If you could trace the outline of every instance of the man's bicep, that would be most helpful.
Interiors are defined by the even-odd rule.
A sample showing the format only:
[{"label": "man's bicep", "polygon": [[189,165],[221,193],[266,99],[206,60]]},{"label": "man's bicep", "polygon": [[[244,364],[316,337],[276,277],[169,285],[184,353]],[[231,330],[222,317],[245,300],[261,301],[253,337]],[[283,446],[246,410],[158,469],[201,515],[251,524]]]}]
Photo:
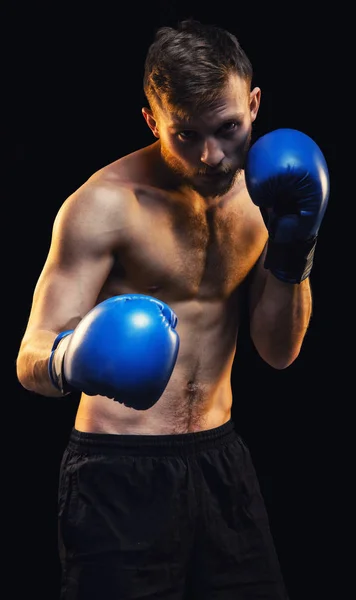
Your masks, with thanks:
[{"label": "man's bicep", "polygon": [[57,332],[67,329],[73,329],[94,304],[98,293],[95,283],[94,270],[91,271],[91,277],[89,277],[89,265],[85,270],[82,266],[75,271],[68,267],[64,268],[51,262],[46,263],[37,282],[33,297],[32,307],[28,325],[28,329],[42,329]]},{"label": "man's bicep", "polygon": [[90,232],[85,226],[85,219],[81,222],[64,223],[60,215],[54,225],[50,249],[45,263],[36,285],[34,293],[28,329],[44,329],[56,332],[75,327],[87,312],[94,306],[102,286],[108,275],[113,263],[113,251],[110,238],[100,234],[100,228],[92,227]]}]

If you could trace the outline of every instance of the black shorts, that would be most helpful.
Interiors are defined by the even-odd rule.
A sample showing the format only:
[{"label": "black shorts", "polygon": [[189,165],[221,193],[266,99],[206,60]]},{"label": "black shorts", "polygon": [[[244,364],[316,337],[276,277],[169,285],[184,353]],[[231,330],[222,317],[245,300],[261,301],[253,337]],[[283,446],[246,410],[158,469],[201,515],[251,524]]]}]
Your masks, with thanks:
[{"label": "black shorts", "polygon": [[249,450],[234,429],[233,421],[229,421],[221,427],[202,432],[174,435],[134,435],[88,434],[73,430],[61,464],[59,488],[59,550],[62,566],[61,600],[124,600],[128,599],[193,600],[288,600],[269,526],[268,518]]}]

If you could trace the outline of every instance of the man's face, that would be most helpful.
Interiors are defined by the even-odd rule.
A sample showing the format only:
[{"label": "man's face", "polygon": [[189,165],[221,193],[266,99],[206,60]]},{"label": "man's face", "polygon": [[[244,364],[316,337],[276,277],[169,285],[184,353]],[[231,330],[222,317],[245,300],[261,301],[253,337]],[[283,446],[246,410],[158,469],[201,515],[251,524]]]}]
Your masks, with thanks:
[{"label": "man's face", "polygon": [[223,90],[219,99],[213,106],[196,114],[191,114],[185,121],[163,107],[158,109],[157,122],[162,156],[166,164],[173,172],[183,186],[187,186],[195,190],[204,197],[217,197],[225,195],[233,186],[244,164],[245,158],[251,142],[252,123],[255,119],[258,111],[260,91],[256,88],[250,93],[245,82],[234,74]]}]

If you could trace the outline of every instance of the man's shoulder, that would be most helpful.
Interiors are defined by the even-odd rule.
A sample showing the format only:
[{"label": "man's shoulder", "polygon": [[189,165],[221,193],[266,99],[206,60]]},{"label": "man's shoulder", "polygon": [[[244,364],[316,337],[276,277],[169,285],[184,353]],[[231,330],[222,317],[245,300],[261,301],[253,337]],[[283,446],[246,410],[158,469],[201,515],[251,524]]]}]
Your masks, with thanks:
[{"label": "man's shoulder", "polygon": [[117,219],[128,221],[127,220],[133,212],[131,209],[137,202],[133,186],[127,181],[119,177],[114,176],[104,168],[91,175],[88,179],[67,198],[60,208],[57,218],[61,220],[65,219],[66,222],[72,221],[74,223],[85,222],[89,219],[92,222],[97,221],[97,225],[110,223],[112,226]]},{"label": "man's shoulder", "polygon": [[120,184],[121,182],[127,184],[144,183],[151,169],[152,163],[152,155],[154,155],[153,145],[151,145],[134,151],[116,159],[99,169],[91,176],[90,180],[105,181]]},{"label": "man's shoulder", "polygon": [[102,167],[92,174],[84,184],[81,191],[85,194],[89,192],[93,194],[108,197],[113,195],[123,200],[128,199],[132,200],[135,196],[135,190],[143,186],[152,184],[150,177],[150,148],[146,147],[135,151],[119,158]]}]

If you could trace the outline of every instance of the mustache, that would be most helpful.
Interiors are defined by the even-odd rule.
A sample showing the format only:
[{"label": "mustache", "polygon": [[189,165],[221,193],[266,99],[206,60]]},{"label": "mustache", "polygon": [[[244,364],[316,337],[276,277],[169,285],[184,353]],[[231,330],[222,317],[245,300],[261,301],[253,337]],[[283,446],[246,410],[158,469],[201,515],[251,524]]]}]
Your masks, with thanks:
[{"label": "mustache", "polygon": [[210,176],[227,174],[231,172],[231,167],[229,166],[225,166],[227,167],[219,168],[209,168],[199,169],[199,171],[197,171],[197,175],[200,176]]}]

